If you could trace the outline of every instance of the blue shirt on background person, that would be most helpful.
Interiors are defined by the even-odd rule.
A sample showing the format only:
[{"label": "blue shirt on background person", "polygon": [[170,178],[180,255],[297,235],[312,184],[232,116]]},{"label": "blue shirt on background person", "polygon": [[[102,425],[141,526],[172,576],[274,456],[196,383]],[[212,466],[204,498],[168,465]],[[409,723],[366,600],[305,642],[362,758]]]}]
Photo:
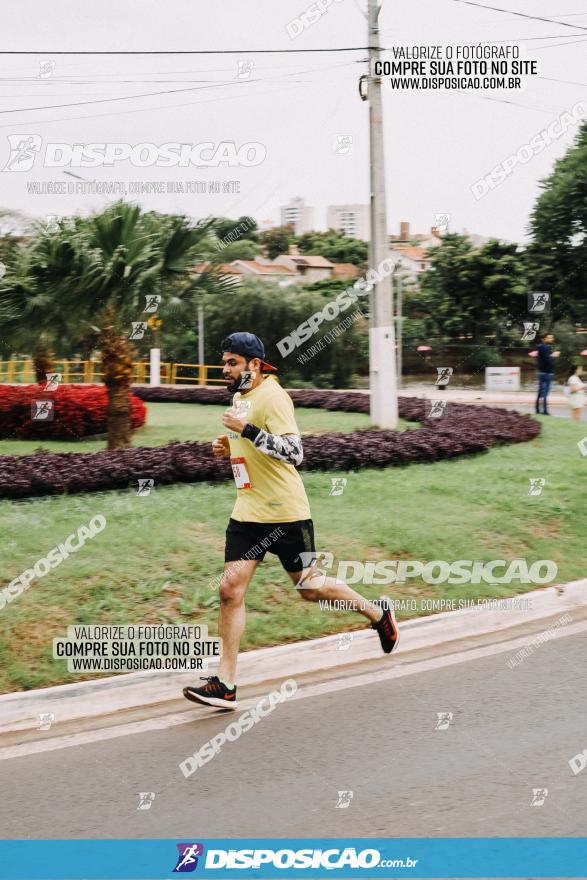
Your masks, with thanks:
[{"label": "blue shirt on background person", "polygon": [[559,356],[560,352],[552,352],[551,346],[554,341],[554,337],[552,333],[545,333],[537,347],[537,368],[538,386],[535,410],[540,415],[542,403],[542,414],[549,415],[547,403],[549,394],[554,376],[554,358]]},{"label": "blue shirt on background person", "polygon": [[537,368],[538,372],[549,373],[554,373],[554,368],[551,345],[545,342],[541,342],[537,347],[538,354],[537,359]]}]

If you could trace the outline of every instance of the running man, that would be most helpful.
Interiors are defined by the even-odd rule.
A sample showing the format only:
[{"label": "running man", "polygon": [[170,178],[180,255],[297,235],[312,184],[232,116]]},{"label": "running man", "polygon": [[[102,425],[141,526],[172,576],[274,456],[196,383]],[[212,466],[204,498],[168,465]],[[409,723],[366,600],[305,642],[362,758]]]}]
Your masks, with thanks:
[{"label": "running man", "polygon": [[226,532],[225,563],[220,589],[219,635],[222,640],[222,653],[217,676],[204,678],[206,685],[185,687],[183,695],[192,701],[231,709],[236,706],[236,674],[239,646],[245,627],[245,593],[255,571],[267,551],[276,554],[303,598],[309,601],[344,600],[345,606],[364,615],[378,634],[384,653],[390,653],[398,646],[399,634],[391,602],[377,604],[365,599],[342,581],[322,574],[317,568],[313,524],[304,485],[296,469],[303,460],[302,443],[291,398],[271,373],[276,369],[266,362],[263,342],[250,332],[236,332],[223,341],[224,376],[233,395],[233,406],[225,411],[222,421],[229,433],[214,440],[212,447],[216,458],[230,457],[236,484],[237,498]]}]

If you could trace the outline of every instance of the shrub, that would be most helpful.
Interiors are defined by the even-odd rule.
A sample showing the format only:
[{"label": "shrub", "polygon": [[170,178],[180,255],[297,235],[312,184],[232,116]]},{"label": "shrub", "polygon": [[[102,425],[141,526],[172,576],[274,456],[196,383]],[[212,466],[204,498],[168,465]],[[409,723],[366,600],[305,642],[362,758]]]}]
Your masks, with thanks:
[{"label": "shrub", "polygon": [[[206,303],[205,363],[218,365],[221,361],[221,342],[234,331],[250,331],[258,335],[264,342],[268,360],[290,378],[314,380],[317,375],[328,376],[328,387],[348,387],[352,372],[368,372],[367,340],[368,334],[366,322],[359,319],[304,363],[297,358],[345,318],[366,305],[366,298],[360,298],[355,305],[344,310],[336,317],[321,324],[318,333],[284,359],[279,352],[277,343],[315,313],[322,310],[335,295],[294,287],[283,288],[272,282],[245,276],[243,283],[226,296],[207,296]],[[166,359],[192,364],[195,357],[195,337],[192,327],[186,328],[186,316],[162,307],[160,315],[170,336],[166,344]],[[235,306],[227,307],[227,297],[238,300],[238,320],[235,325]]]},{"label": "shrub", "polygon": [[[93,435],[106,433],[107,391],[103,385],[61,385],[53,391],[44,390],[44,384],[34,385],[0,385],[0,438],[38,439],[59,439],[74,440]],[[146,408],[144,402],[131,393],[131,422],[133,430],[143,425],[146,419]],[[51,401],[53,405],[53,418],[33,420],[31,409],[36,401]]]},{"label": "shrub", "polygon": [[466,355],[464,362],[464,368],[471,371],[480,371],[486,367],[499,366],[503,365],[504,361],[501,352],[491,346],[485,345],[479,345]]}]

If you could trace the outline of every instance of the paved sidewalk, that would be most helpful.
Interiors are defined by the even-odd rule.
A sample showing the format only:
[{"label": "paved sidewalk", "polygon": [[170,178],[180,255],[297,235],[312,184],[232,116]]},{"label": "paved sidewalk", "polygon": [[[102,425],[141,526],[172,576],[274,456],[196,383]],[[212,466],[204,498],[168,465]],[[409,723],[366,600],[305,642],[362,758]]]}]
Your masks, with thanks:
[{"label": "paved sidewalk", "polygon": [[[106,716],[135,709],[143,709],[150,713],[158,714],[177,701],[183,687],[194,680],[194,672],[140,672],[0,696],[0,744],[4,735],[12,736],[17,732],[29,739],[38,729],[40,713],[54,713],[56,726],[69,722],[92,718],[99,726],[107,726]],[[389,659],[390,663],[403,666],[413,661],[414,653],[433,646],[446,646],[443,650],[453,650],[455,643],[488,634],[495,640],[505,639],[504,632],[513,628],[543,621],[545,630],[551,621],[567,613],[587,608],[587,579],[541,589],[512,597],[511,601],[524,599],[529,601],[528,608],[495,606],[476,607],[433,614],[400,622],[401,646]],[[338,635],[244,652],[239,659],[239,685],[247,692],[249,688],[302,675],[310,675],[326,670],[345,672],[367,661],[381,660],[383,656],[376,635],[369,628],[353,632],[350,647],[341,650]],[[216,662],[210,660],[208,674],[214,674]]]},{"label": "paved sidewalk", "polygon": [[[536,398],[536,391],[525,390],[513,392],[503,391],[486,391],[481,389],[454,388],[440,389],[434,386],[414,385],[407,385],[399,390],[399,395],[431,399],[441,399],[456,403],[466,403],[482,405],[503,404],[510,404],[513,408],[518,404],[535,404]],[[554,391],[549,394],[549,405],[567,405],[567,399],[562,391]]]},{"label": "paved sidewalk", "polygon": [[[432,384],[428,385],[416,384],[405,385],[398,391],[398,395],[405,397],[414,397],[426,399],[440,399],[455,403],[463,403],[481,405],[498,405],[509,404],[513,407],[519,404],[534,406],[536,399],[536,392],[531,390],[524,390],[515,392],[501,391],[489,392],[482,389],[473,389],[458,387],[450,387],[441,390]],[[549,394],[549,405],[567,405],[567,399],[562,391],[554,391]],[[369,389],[341,389],[341,391],[369,394]]]}]

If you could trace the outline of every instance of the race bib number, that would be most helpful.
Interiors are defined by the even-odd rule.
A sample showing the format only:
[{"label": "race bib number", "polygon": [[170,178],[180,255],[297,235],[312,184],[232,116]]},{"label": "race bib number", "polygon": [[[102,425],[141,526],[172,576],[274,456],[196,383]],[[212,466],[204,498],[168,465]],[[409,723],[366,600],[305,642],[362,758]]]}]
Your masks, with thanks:
[{"label": "race bib number", "polygon": [[235,480],[237,489],[251,489],[251,484],[244,457],[230,458],[233,473]]}]

